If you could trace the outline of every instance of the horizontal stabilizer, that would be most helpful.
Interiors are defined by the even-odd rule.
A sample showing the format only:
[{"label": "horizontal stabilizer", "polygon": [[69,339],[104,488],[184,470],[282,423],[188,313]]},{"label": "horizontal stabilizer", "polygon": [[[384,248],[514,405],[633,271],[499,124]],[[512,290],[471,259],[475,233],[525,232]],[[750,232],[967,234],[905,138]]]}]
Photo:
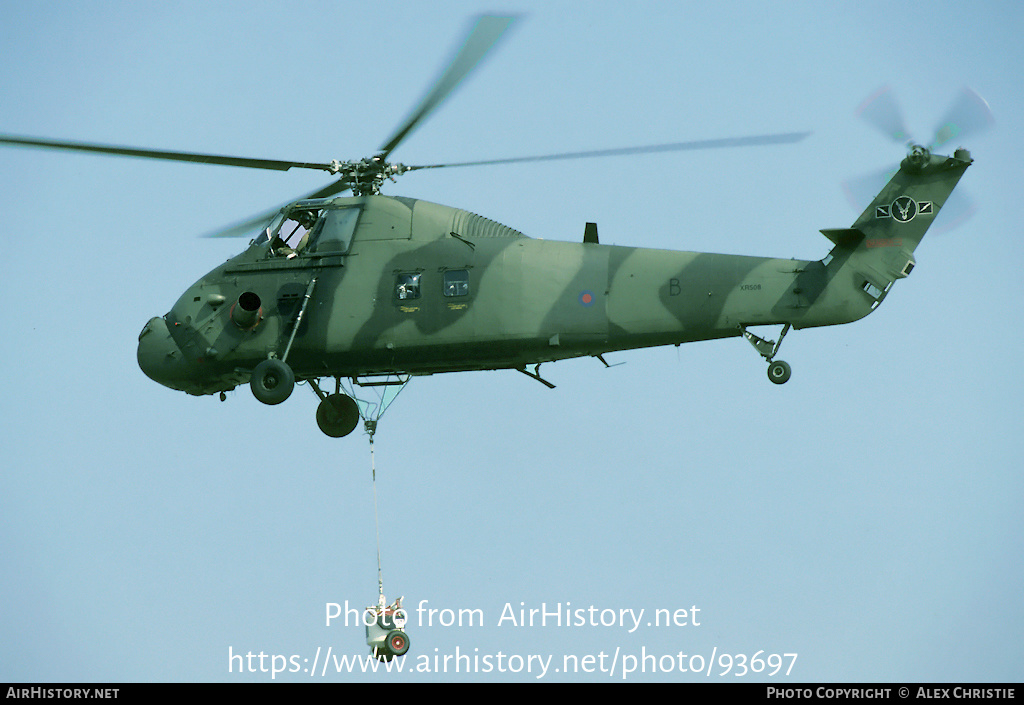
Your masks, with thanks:
[{"label": "horizontal stabilizer", "polygon": [[860,229],[854,228],[839,228],[837,229],[823,229],[819,231],[835,244],[841,246],[855,247],[860,241],[864,239],[865,235]]}]

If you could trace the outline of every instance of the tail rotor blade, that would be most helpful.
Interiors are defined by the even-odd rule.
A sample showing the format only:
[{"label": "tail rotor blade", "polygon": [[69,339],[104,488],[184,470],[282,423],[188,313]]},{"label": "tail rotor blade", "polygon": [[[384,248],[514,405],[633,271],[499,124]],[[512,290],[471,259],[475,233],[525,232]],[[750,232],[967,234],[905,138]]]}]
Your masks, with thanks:
[{"label": "tail rotor blade", "polygon": [[987,130],[994,124],[994,116],[988,104],[979,94],[969,87],[965,87],[960,93],[937,128],[930,149],[935,149],[954,139],[961,138],[968,134],[978,134]]},{"label": "tail rotor blade", "polygon": [[875,197],[898,170],[898,167],[875,171],[871,173],[845,180],[842,185],[845,194],[852,208],[858,212],[862,211],[869,206]]},{"label": "tail rotor blade", "polygon": [[903,118],[901,110],[890,86],[884,86],[862,103],[856,111],[858,115],[890,139],[902,144],[908,144],[911,140]]},{"label": "tail rotor blade", "polygon": [[958,187],[949,197],[935,218],[933,228],[936,235],[947,233],[957,228],[974,216],[978,209],[977,204],[974,200],[962,187]]}]

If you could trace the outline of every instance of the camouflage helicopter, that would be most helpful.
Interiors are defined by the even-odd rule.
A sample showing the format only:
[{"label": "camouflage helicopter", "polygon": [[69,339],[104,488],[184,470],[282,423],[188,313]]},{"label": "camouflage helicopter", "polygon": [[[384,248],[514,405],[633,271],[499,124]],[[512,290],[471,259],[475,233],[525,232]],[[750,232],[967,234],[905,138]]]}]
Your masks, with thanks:
[{"label": "camouflage helicopter", "polygon": [[[470,370],[515,369],[552,388],[539,371],[543,363],[582,356],[602,357],[613,351],[744,336],[768,364],[768,379],[779,385],[791,378],[790,365],[775,358],[788,330],[855,322],[883,302],[894,282],[912,273],[915,249],[972,160],[966,149],[942,157],[915,143],[896,172],[851,227],[820,231],[833,243],[828,255],[813,261],[600,245],[596,224],[586,223],[581,242],[541,241],[468,211],[415,199],[380,195],[383,183],[413,170],[796,142],[810,133],[790,133],[473,162],[411,166],[387,161],[391,153],[453,91],[507,31],[515,18],[479,17],[460,51],[418,106],[374,156],[356,161],[308,163],[141,149],[16,136],[0,136],[5,144],[276,170],[307,168],[328,171],[338,180],[287,205],[260,214],[218,234],[245,235],[266,224],[245,250],[190,285],[166,315],[148,320],[138,339],[138,363],[145,374],[162,385],[194,395],[220,395],[248,382],[255,398],[268,405],[287,400],[296,382],[306,381],[320,399],[315,418],[327,436],[346,437],[363,417],[372,436],[373,429],[347,384],[404,386],[411,376]],[[781,325],[778,342],[760,338],[749,327]],[[322,378],[335,379],[333,394],[320,389]]]}]

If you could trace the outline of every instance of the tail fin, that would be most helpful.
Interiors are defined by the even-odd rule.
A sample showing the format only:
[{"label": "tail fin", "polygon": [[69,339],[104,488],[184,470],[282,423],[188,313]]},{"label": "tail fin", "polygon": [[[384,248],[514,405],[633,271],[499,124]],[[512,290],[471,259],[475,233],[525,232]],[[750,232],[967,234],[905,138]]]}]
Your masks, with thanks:
[{"label": "tail fin", "polygon": [[[915,146],[913,152],[902,162],[899,170],[851,227],[863,232],[867,241],[898,241],[901,248],[912,254],[972,160],[968,151],[959,148],[952,157],[933,155],[923,148]],[[875,246],[894,246],[875,243]]]},{"label": "tail fin", "polygon": [[916,264],[913,253],[938,213],[972,161],[969,153],[959,148],[952,157],[932,155],[924,148],[914,147],[912,152],[902,163],[898,171],[850,228],[821,230],[836,245],[822,263],[826,267],[820,271],[820,281],[812,267],[799,275],[796,284],[813,303],[799,320],[793,320],[794,327],[799,328],[851,322],[872,312],[886,296],[894,282],[909,275]]},{"label": "tail fin", "polygon": [[838,245],[833,252],[847,256],[846,262],[864,278],[861,287],[878,303],[894,281],[907,276],[915,265],[913,253],[938,213],[972,161],[969,152],[959,148],[952,157],[932,155],[924,148],[914,147],[912,153],[902,162],[899,170],[849,229],[821,231]]}]

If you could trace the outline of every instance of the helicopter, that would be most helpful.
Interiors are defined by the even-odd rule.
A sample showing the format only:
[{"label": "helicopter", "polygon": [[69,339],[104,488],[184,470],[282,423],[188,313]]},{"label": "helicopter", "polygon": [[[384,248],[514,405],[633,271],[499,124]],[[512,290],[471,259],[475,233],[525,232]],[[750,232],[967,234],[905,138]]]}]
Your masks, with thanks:
[{"label": "helicopter", "polygon": [[[517,17],[477,17],[461,49],[410,115],[372,156],[356,160],[310,163],[135,148],[0,134],[2,144],[271,170],[320,169],[336,177],[329,185],[217,233],[221,236],[255,235],[244,250],[191,284],[166,314],[148,320],[139,336],[137,358],[141,370],[156,383],[193,395],[220,395],[247,383],[256,399],[272,406],[287,400],[298,382],[307,382],[319,399],[316,416],[319,428],[330,437],[347,437],[363,418],[372,437],[373,422],[356,398],[355,386],[401,388],[414,376],[473,370],[516,370],[553,389],[539,367],[553,361],[588,356],[607,364],[603,355],[616,351],[743,336],[767,364],[768,380],[781,385],[791,378],[791,367],[777,357],[783,339],[791,329],[845,324],[867,316],[883,302],[896,281],[906,278],[915,267],[914,251],[973,159],[965,148],[945,157],[911,141],[901,165],[850,227],[820,230],[833,246],[821,260],[800,260],[601,245],[596,223],[585,223],[579,242],[536,240],[510,227],[462,209],[380,192],[384,184],[414,170],[794,143],[811,133],[797,132],[481,161],[408,166],[388,160],[393,151],[442,103],[500,41]],[[764,339],[750,328],[781,325],[778,341]],[[334,392],[320,388],[323,378],[335,381]]]}]

